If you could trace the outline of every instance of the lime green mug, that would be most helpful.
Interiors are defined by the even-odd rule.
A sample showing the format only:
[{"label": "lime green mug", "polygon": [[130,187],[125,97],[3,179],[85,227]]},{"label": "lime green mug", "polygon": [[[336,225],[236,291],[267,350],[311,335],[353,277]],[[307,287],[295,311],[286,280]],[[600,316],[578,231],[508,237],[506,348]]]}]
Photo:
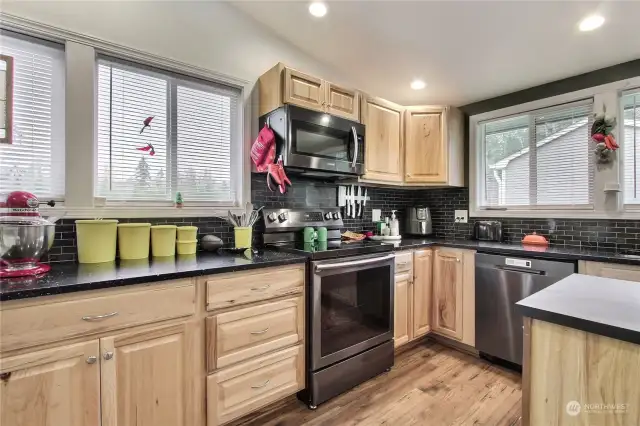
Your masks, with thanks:
[{"label": "lime green mug", "polygon": [[313,227],[305,227],[303,230],[303,242],[306,243],[311,243],[315,241],[318,237],[318,233],[315,231]]}]

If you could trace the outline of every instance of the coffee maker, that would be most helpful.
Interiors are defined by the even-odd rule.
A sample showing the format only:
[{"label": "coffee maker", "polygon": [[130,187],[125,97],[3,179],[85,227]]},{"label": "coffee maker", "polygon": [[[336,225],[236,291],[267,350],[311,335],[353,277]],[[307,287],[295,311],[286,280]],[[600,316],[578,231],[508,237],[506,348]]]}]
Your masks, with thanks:
[{"label": "coffee maker", "polygon": [[414,206],[407,209],[406,218],[406,225],[405,230],[407,234],[426,236],[432,234],[432,222],[429,208],[424,206]]}]

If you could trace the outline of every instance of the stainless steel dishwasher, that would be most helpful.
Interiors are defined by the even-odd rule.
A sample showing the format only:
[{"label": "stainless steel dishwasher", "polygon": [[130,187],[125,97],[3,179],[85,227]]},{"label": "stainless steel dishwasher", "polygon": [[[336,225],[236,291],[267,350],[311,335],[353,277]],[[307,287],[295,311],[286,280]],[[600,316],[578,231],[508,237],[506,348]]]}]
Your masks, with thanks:
[{"label": "stainless steel dishwasher", "polygon": [[523,341],[523,318],[516,312],[515,303],[576,272],[576,262],[570,262],[545,260],[477,253],[475,257],[476,349],[482,353],[522,365]]}]

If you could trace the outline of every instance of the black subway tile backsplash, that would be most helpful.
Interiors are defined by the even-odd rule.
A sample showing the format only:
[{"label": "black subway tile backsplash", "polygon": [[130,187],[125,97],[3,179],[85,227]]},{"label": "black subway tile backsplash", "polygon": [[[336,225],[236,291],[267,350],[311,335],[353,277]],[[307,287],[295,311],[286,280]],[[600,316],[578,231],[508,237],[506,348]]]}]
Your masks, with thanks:
[{"label": "black subway tile backsplash", "polygon": [[[433,224],[433,236],[443,238],[472,239],[473,222],[482,218],[470,218],[467,224],[454,224],[454,209],[469,210],[469,192],[467,188],[415,189],[368,187],[369,200],[362,218],[344,219],[346,229],[358,232],[374,230],[371,209],[381,209],[383,218],[391,215],[391,210],[397,210],[401,233],[404,233],[404,218],[407,207],[414,205],[424,205],[430,208]],[[632,251],[640,251],[640,221],[626,220],[542,219],[538,218],[495,218],[502,222],[504,240],[508,242],[520,242],[523,236],[534,231],[548,238],[551,245]],[[269,191],[264,174],[253,174],[251,180],[251,197],[253,205],[274,208],[336,207],[339,182],[313,179],[294,175],[289,176],[293,184],[286,194]],[[214,234],[230,244],[233,240],[233,228],[221,219],[214,217],[123,219],[120,222],[149,222],[154,224],[198,225],[198,237],[207,234]],[[57,225],[55,242],[46,259],[51,262],[76,261],[75,219],[62,219]],[[259,221],[254,232],[255,241],[259,244],[262,225]]]}]

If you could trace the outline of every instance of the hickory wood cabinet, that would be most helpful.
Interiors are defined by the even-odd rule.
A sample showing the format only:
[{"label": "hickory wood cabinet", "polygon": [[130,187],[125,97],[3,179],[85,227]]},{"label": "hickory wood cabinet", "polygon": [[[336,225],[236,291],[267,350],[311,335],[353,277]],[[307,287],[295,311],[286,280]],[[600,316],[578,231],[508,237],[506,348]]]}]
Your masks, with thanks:
[{"label": "hickory wood cabinet", "polygon": [[[42,342],[38,334],[31,335],[38,340],[9,341],[11,350],[0,353],[0,424],[16,426],[80,425],[129,426],[167,424],[179,426],[195,424],[199,422],[196,394],[197,379],[194,367],[199,358],[192,356],[195,338],[193,321],[178,319],[194,312],[194,283],[190,280],[178,280],[167,284],[144,286],[126,290],[112,290],[71,294],[69,297],[59,296],[2,304],[0,312],[3,331],[12,329],[16,319],[21,319],[24,313],[37,314],[40,309],[42,316],[59,324],[61,332],[88,325],[91,329],[66,336],[51,334],[51,342]],[[178,308],[159,315],[155,306],[139,305],[137,315],[128,310],[126,300],[146,297],[152,300],[159,295],[166,297],[176,296],[186,291],[191,295],[188,299],[178,297],[172,301]],[[59,303],[68,309],[86,305],[93,309],[97,298],[112,310],[114,298],[122,303],[120,311],[81,311],[71,309],[71,315],[50,318],[48,313],[57,311]],[[118,321],[127,323],[131,321],[136,325],[120,331],[105,331],[117,326]],[[141,325],[146,320],[161,322],[161,325]],[[43,344],[44,348],[31,347],[34,341]],[[73,318],[74,324],[66,324]]]},{"label": "hickory wood cabinet", "polygon": [[365,164],[365,174],[363,179],[367,180],[399,183],[403,182],[404,124],[403,117],[404,107],[379,98],[363,96],[361,109],[362,122],[366,127]]},{"label": "hickory wood cabinet", "polygon": [[397,254],[395,262],[396,267],[394,301],[394,346],[397,347],[427,334],[431,329],[431,292],[432,276],[431,272],[432,264],[432,252],[430,248],[413,252],[402,252]]},{"label": "hickory wood cabinet", "polygon": [[402,106],[377,97],[366,95],[352,89],[345,88],[325,80],[302,72],[279,63],[258,78],[258,117],[268,113],[284,105],[289,104],[346,118],[355,121],[360,121],[366,126],[365,147],[365,175],[357,180],[365,183],[414,187],[437,186],[464,186],[464,167],[463,114],[456,108],[445,106]]},{"label": "hickory wood cabinet", "polygon": [[396,254],[396,269],[394,303],[395,307],[394,324],[394,344],[396,348],[431,332],[460,342],[471,347],[475,346],[475,283],[474,278],[475,270],[474,251],[438,247],[433,249],[429,248]]},{"label": "hickory wood cabinet", "polygon": [[362,103],[362,122],[366,125],[365,166],[365,174],[360,180],[364,182],[406,186],[464,186],[464,176],[463,115],[458,109],[450,107],[432,106],[414,106],[404,107],[379,98],[363,96]]},{"label": "hickory wood cabinet", "polygon": [[458,109],[450,107],[430,106],[412,106],[406,108],[405,117],[406,134],[404,152],[404,182],[409,183],[414,183],[454,186],[464,186],[464,172],[463,115]]},{"label": "hickory wood cabinet", "polygon": [[258,80],[260,97],[259,102],[258,115],[261,116],[276,109],[285,104],[290,104],[313,110],[324,112],[356,121],[360,121],[360,94],[355,90],[345,88],[325,80],[309,75],[279,63],[263,74]]},{"label": "hickory wood cabinet", "polygon": [[631,281],[636,281],[640,282],[640,266],[632,265],[585,261],[579,261],[578,266],[579,273],[589,275]]},{"label": "hickory wood cabinet", "polygon": [[23,426],[199,426],[224,424],[303,389],[305,385],[304,368],[304,264],[300,264],[200,277],[192,278],[4,302],[0,303],[0,425]]},{"label": "hickory wood cabinet", "polygon": [[441,247],[434,249],[433,258],[433,292],[432,296],[433,322],[432,328],[433,332],[459,341],[471,347],[475,346],[475,251]]}]

